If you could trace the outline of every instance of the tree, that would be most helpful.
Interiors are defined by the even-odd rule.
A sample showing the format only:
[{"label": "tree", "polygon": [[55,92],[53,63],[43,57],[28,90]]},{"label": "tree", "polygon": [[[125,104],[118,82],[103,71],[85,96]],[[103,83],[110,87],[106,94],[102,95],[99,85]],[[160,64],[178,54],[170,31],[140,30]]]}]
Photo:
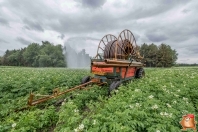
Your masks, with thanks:
[{"label": "tree", "polygon": [[149,45],[144,43],[145,44],[141,45],[140,50],[140,54],[144,56],[143,62],[144,61],[146,65],[146,66],[151,67],[170,67],[174,65],[175,65],[177,58],[178,54],[177,54],[176,50],[172,50],[170,46],[165,44],[160,44],[162,45],[157,46],[154,44],[153,43]]},{"label": "tree", "polygon": [[[43,43],[40,50],[40,56],[41,58],[39,60],[39,66],[43,66],[43,62],[41,65],[40,63],[44,61],[45,59],[45,61],[49,61],[50,65],[45,65],[48,66],[57,67],[57,66],[61,67],[59,66],[64,67],[65,65],[65,58],[64,58],[62,46],[60,44],[55,46],[47,41],[43,42],[41,43]],[[46,57],[47,55],[48,57],[48,58]]]},{"label": "tree", "polygon": [[175,50],[172,50],[170,46],[165,44],[161,44],[158,49],[157,58],[157,66],[160,67],[170,67],[174,65],[177,59],[177,55],[178,55]]},{"label": "tree", "polygon": [[23,66],[40,67],[38,66],[47,67],[65,67],[66,63],[65,62],[65,56],[64,56],[62,47],[60,44],[56,45],[56,46],[51,43],[47,41],[42,41],[42,45],[36,44],[38,43],[33,43],[29,45],[28,46],[27,48],[23,48],[18,50],[7,50],[4,55],[1,59],[1,63],[2,65],[15,66]]},{"label": "tree", "polygon": [[157,58],[158,47],[154,44],[152,42],[152,44],[148,46],[148,59],[149,57],[148,62],[150,66],[151,68],[151,66],[154,67],[156,66],[157,59],[156,56]]},{"label": "tree", "polygon": [[0,65],[2,65],[2,57],[0,55]]},{"label": "tree", "polygon": [[152,44],[148,45],[144,43],[141,47],[140,50],[140,54],[144,56],[144,59],[143,59],[147,66],[152,67],[156,66],[156,60],[157,62],[156,58],[158,50],[158,47],[154,44]]},{"label": "tree", "polygon": [[38,62],[39,60],[39,66],[42,67],[47,67],[51,66],[51,58],[47,55],[40,55]]},{"label": "tree", "polygon": [[35,43],[33,43],[29,45],[26,49],[23,54],[23,58],[25,59],[25,66],[34,66],[38,64],[36,64],[37,60],[37,56],[39,55],[39,51],[40,47],[39,44]]}]

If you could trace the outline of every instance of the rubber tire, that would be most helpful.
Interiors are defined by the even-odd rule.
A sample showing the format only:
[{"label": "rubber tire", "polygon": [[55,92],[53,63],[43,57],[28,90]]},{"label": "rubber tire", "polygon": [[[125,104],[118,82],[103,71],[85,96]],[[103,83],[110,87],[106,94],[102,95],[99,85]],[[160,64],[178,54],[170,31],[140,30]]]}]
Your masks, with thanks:
[{"label": "rubber tire", "polygon": [[141,68],[136,71],[136,76],[134,77],[138,78],[141,78],[145,76],[145,72],[143,68]]},{"label": "rubber tire", "polygon": [[91,77],[90,76],[86,76],[82,78],[81,83],[82,84],[89,82],[91,79]]},{"label": "rubber tire", "polygon": [[111,96],[111,92],[116,89],[118,89],[119,85],[120,87],[121,82],[119,81],[115,81],[112,83],[111,84],[109,88],[108,95]]}]

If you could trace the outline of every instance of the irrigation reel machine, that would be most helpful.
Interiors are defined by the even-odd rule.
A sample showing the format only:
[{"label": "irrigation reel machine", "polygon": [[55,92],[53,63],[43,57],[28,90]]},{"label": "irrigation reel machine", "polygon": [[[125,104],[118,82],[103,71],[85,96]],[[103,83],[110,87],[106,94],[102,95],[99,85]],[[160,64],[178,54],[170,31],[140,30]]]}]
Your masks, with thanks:
[{"label": "irrigation reel machine", "polygon": [[95,84],[99,85],[108,84],[109,86],[109,95],[112,90],[117,89],[122,82],[133,79],[134,78],[140,78],[144,76],[145,75],[144,68],[143,70],[144,64],[140,61],[144,58],[142,57],[141,57],[137,47],[135,38],[131,31],[130,31],[126,29],[119,34],[118,38],[113,35],[109,34],[105,35],[101,40],[99,43],[96,56],[95,57],[91,59],[91,63],[90,70],[93,75],[93,77],[89,76],[84,77],[81,81],[81,85],[74,87],[64,91],[60,91],[58,88],[54,89],[52,95],[48,95],[41,98],[35,99],[35,95],[31,92],[28,101],[28,106],[33,106],[46,101],[57,97],[75,90],[79,90],[88,89],[84,86],[86,86],[90,84]]}]

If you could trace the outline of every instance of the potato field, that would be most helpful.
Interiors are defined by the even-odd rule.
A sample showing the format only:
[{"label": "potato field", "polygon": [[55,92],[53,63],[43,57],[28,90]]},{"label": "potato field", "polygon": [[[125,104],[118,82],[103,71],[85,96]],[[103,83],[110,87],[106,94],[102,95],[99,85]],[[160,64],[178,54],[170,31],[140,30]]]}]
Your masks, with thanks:
[{"label": "potato field", "polygon": [[[198,67],[184,68],[145,68],[146,78],[139,79],[135,79],[120,86],[111,97],[107,96],[109,86],[101,86],[93,85],[89,90],[77,90],[46,102],[29,108],[30,109],[18,110],[26,106],[29,95],[31,91],[37,95],[46,95],[51,94],[54,88],[60,88],[61,91],[65,90],[80,84],[80,81],[84,76],[91,75],[89,69],[77,69],[55,68],[31,68],[9,67],[0,67],[0,131],[3,132],[59,132],[137,132],[179,132],[182,127],[179,123],[181,120],[183,115],[191,113],[195,115],[196,121],[198,121]],[[194,131],[190,129],[187,131]]]}]

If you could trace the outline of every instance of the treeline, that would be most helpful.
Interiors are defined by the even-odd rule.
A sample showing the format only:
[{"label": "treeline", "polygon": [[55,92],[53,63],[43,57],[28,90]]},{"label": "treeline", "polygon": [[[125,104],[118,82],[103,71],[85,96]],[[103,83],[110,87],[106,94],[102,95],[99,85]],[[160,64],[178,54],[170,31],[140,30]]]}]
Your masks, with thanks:
[{"label": "treeline", "polygon": [[[82,50],[82,51],[78,53],[73,49],[69,46],[65,47],[67,46],[62,47],[62,45],[54,45],[51,43],[47,41],[42,41],[42,44],[40,45],[36,43],[31,43],[33,44],[28,45],[28,47],[19,49],[17,50],[7,50],[4,55],[0,58],[0,65],[9,66],[16,66],[37,67],[88,67],[90,64],[90,59],[89,55],[85,53],[85,50]],[[158,46],[154,44],[145,44],[145,43],[139,47],[140,51],[140,54],[144,57],[143,62],[145,62],[146,66],[149,67],[170,67],[177,64],[176,63],[177,57],[178,55],[176,51],[172,49],[169,45],[163,44],[162,44]],[[184,64],[180,64],[181,67]]]},{"label": "treeline", "polygon": [[4,55],[0,58],[1,61],[0,62],[1,65],[10,66],[17,66],[36,67],[64,67],[66,66],[65,59],[63,52],[63,50],[62,45],[54,45],[51,43],[47,41],[42,41],[42,45],[36,44],[38,43],[33,43],[29,45],[27,46],[29,47],[18,49],[20,50],[7,50]]},{"label": "treeline", "polygon": [[162,43],[162,44],[158,46],[154,44],[145,44],[144,42],[144,44],[140,46],[140,54],[144,57],[143,61],[144,61],[147,67],[170,67],[176,64],[177,57],[178,55],[176,51],[176,50],[173,49],[168,45]]},{"label": "treeline", "polygon": [[179,63],[174,66],[178,66],[179,68],[179,66],[183,67],[187,67],[190,66],[188,67],[194,66],[198,66],[198,64],[195,63],[193,64],[180,63]]}]

